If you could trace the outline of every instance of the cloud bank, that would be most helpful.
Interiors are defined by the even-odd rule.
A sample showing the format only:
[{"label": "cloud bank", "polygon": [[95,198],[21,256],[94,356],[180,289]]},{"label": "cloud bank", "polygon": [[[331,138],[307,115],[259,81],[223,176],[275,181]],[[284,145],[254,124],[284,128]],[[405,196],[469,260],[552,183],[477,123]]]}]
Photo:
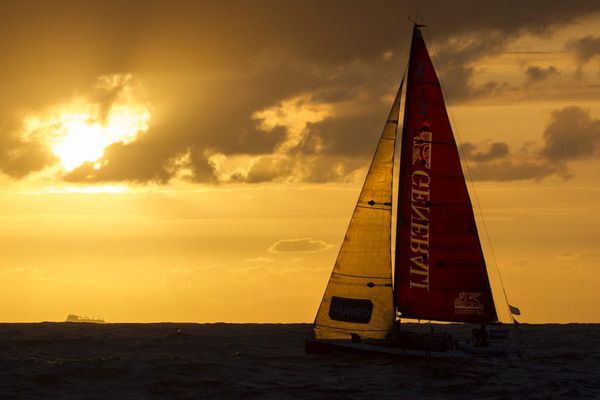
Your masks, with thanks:
[{"label": "cloud bank", "polygon": [[471,167],[471,173],[474,180],[497,181],[506,181],[531,179],[538,180],[554,175],[567,179],[572,175],[568,172],[569,163],[575,161],[589,159],[600,155],[600,119],[592,118],[589,111],[576,105],[553,110],[543,134],[541,143],[529,143],[518,149],[511,149],[508,144],[501,142],[494,142],[468,143],[463,144],[463,152]]},{"label": "cloud bank", "polygon": [[[0,98],[0,172],[17,180],[57,164],[58,160],[40,138],[24,136],[23,119],[80,96],[106,111],[117,102],[123,87],[100,91],[94,84],[99,77],[130,75],[140,84],[135,95],[153,109],[148,131],[131,141],[118,141],[107,146],[99,162],[87,162],[59,177],[69,182],[92,184],[102,182],[168,183],[178,178],[205,184],[236,182],[326,182],[350,180],[364,171],[406,61],[410,24],[401,22],[417,8],[416,1],[329,1],[282,2],[273,0],[220,2],[106,1],[84,2],[58,0],[51,3],[3,2],[0,6],[0,22],[4,31],[0,43],[3,60],[0,71],[3,94]],[[501,79],[474,82],[476,61],[503,52],[508,44],[523,35],[543,35],[599,12],[600,4],[593,0],[576,0],[571,2],[458,0],[450,8],[443,0],[433,0],[420,8],[433,37],[426,37],[439,65],[444,65],[442,78],[452,103],[500,95],[512,87]],[[535,179],[564,171],[565,158],[551,149],[557,139],[551,128],[542,151],[532,151],[527,157],[501,147],[486,150],[470,149],[480,163],[480,179],[529,176]],[[597,36],[576,37],[569,45],[580,62],[586,62],[598,55]],[[559,72],[555,66],[531,66],[526,71],[529,82],[543,82]],[[512,173],[496,174],[499,164]],[[556,157],[557,166],[550,168],[550,158]],[[529,174],[520,173],[528,164]]]}]

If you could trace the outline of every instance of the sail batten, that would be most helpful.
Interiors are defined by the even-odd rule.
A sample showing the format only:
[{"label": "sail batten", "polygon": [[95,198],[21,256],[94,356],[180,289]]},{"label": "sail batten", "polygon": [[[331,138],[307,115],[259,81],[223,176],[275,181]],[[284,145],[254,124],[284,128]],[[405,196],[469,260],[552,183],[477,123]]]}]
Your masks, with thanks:
[{"label": "sail batten", "polygon": [[377,280],[391,280],[391,277],[380,277],[376,276],[360,275],[356,275],[346,274],[338,272],[332,272],[332,274],[342,276],[356,278],[379,279]]},{"label": "sail batten", "polygon": [[414,26],[408,70],[400,165],[400,184],[398,190],[398,198],[395,275],[395,299],[397,307],[403,317],[458,322],[485,322],[497,320],[484,257],[479,238],[469,195],[439,82],[419,28]]}]

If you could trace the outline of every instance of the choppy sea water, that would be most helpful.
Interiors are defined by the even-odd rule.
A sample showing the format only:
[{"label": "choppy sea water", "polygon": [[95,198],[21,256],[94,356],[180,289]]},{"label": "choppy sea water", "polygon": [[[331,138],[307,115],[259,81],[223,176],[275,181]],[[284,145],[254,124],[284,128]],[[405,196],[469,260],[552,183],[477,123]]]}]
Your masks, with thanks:
[{"label": "choppy sea water", "polygon": [[[0,399],[192,399],[215,398],[301,399],[545,399],[600,399],[600,324],[542,325],[521,325],[516,336],[527,348],[528,360],[474,358],[453,360],[368,357],[357,355],[304,355],[303,342],[311,327],[305,324],[87,324],[41,323],[37,324],[0,324]],[[435,330],[458,334],[468,332],[472,327],[457,325],[436,325]]]}]

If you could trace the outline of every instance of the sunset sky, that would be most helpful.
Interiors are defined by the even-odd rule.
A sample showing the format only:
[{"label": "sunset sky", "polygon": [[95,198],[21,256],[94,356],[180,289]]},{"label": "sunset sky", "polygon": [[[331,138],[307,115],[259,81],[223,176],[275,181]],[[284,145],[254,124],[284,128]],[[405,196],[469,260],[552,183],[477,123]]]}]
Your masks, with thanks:
[{"label": "sunset sky", "polygon": [[[406,62],[417,1],[56,1],[0,1],[0,321],[63,321],[69,313],[103,317],[110,322],[191,321],[200,322],[312,322]],[[426,40],[441,79],[457,140],[461,142],[475,190],[493,249],[492,255],[481,219],[479,225],[496,294],[500,295],[496,263],[511,303],[521,308],[523,322],[600,322],[600,4],[597,0],[545,1],[420,0]]]}]

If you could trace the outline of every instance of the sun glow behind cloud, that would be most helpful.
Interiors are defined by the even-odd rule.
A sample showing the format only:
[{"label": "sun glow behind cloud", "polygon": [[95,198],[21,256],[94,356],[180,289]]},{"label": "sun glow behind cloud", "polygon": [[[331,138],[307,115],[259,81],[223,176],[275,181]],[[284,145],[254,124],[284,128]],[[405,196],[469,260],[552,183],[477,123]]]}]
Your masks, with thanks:
[{"label": "sun glow behind cloud", "polygon": [[[63,168],[68,172],[87,162],[97,163],[100,159],[109,145],[117,142],[128,143],[136,139],[139,134],[148,130],[151,115],[148,105],[138,101],[130,84],[130,76],[118,76],[100,77],[95,89],[108,94],[114,93],[114,99],[109,105],[83,97],[79,97],[70,103],[58,105],[49,110],[43,115],[32,115],[25,119],[25,137],[35,137],[45,143],[58,158]],[[100,163],[95,165],[100,168]]]}]

